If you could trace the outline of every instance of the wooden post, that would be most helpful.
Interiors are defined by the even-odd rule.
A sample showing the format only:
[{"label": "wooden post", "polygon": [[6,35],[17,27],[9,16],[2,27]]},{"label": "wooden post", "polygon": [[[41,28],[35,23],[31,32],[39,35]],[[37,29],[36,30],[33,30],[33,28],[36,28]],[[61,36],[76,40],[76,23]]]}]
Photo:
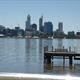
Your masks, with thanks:
[{"label": "wooden post", "polygon": [[45,46],[44,48],[44,53],[45,51]]},{"label": "wooden post", "polygon": [[63,55],[63,67],[65,67],[65,57]]},{"label": "wooden post", "polygon": [[47,58],[47,62],[48,64],[51,63],[51,56],[48,56]]},{"label": "wooden post", "polygon": [[46,46],[46,51],[48,51],[48,46]]},{"label": "wooden post", "polygon": [[52,52],[54,48],[53,47],[52,45]]},{"label": "wooden post", "polygon": [[48,46],[44,47],[44,52],[47,51],[48,51]]},{"label": "wooden post", "polygon": [[71,45],[69,48],[69,52],[71,52]]},{"label": "wooden post", "polygon": [[72,56],[69,56],[69,66],[72,67],[73,63],[73,61]]},{"label": "wooden post", "polygon": [[63,45],[63,49],[64,51],[64,47]]}]

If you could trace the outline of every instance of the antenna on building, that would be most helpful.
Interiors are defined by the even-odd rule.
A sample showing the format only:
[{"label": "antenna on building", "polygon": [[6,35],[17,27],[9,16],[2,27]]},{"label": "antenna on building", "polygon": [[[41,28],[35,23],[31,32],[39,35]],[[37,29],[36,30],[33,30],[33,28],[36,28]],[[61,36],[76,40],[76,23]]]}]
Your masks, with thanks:
[{"label": "antenna on building", "polygon": [[19,27],[20,27],[19,23],[18,26]]},{"label": "antenna on building", "polygon": [[43,12],[41,15],[42,19],[43,17]]}]

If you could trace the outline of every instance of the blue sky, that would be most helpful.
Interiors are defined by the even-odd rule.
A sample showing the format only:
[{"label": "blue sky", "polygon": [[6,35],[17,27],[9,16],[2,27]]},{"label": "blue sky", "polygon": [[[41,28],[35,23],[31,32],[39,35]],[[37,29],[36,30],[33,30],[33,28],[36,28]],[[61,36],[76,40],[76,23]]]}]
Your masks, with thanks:
[{"label": "blue sky", "polygon": [[80,31],[80,1],[78,0],[0,0],[0,25],[3,25],[7,27],[13,28],[19,24],[21,28],[23,28],[24,30],[25,26],[25,22],[27,18],[27,15],[30,14],[31,16],[31,23],[37,23],[38,26],[39,22],[38,21],[42,14],[43,14],[44,19],[44,23],[46,21],[52,21],[54,27],[53,28],[55,31],[58,27],[58,22],[63,22],[64,26],[64,30],[65,32],[74,30],[75,31]]}]

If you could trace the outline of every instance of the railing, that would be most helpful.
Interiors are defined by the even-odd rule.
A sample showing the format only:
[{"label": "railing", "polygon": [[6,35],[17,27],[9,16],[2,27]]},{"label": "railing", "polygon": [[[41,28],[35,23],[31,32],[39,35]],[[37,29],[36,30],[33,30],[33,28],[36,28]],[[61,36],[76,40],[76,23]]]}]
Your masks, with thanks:
[{"label": "railing", "polygon": [[0,80],[80,80],[80,77],[73,76],[67,75],[52,75],[38,74],[29,74],[15,73],[0,73]]},{"label": "railing", "polygon": [[80,47],[74,47],[74,52],[79,53],[80,53]]},{"label": "railing", "polygon": [[[74,52],[78,54],[80,54],[80,47],[78,46],[79,47],[74,47]],[[76,60],[80,60],[80,57],[79,56],[75,56],[74,59]]]},{"label": "railing", "polygon": [[[60,51],[71,52],[71,51],[76,53],[80,53],[80,46],[76,47],[72,47],[70,46],[66,49],[65,47],[64,49],[64,45],[62,48],[58,49],[59,48],[54,48],[54,47],[53,45],[51,50],[54,51]],[[47,45],[45,48],[44,46],[44,51],[49,51],[49,47]]]}]

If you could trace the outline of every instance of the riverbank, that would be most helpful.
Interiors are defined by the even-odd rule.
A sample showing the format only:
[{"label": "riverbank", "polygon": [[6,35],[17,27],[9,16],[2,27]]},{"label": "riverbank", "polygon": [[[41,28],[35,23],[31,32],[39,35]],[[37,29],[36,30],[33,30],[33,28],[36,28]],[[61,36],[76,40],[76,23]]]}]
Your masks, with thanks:
[{"label": "riverbank", "polygon": [[56,38],[52,37],[46,37],[48,38],[42,37],[12,37],[6,36],[8,37],[1,37],[0,35],[0,38],[10,38],[23,39],[80,39],[80,37],[72,38],[68,37],[70,38],[66,37],[68,38],[62,38],[54,37]]}]

